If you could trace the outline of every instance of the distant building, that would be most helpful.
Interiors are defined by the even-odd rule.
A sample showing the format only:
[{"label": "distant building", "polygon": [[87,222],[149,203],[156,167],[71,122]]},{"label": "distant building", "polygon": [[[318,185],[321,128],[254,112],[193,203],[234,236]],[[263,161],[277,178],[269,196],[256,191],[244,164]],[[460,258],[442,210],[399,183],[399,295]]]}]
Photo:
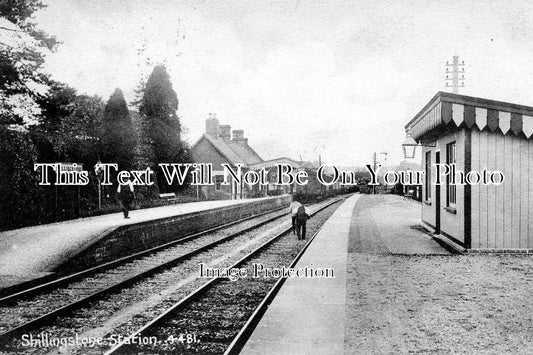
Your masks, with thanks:
[{"label": "distant building", "polygon": [[[328,187],[323,186],[317,179],[316,174],[319,165],[313,162],[305,161],[299,161],[286,157],[277,158],[265,161],[259,155],[249,144],[243,130],[231,130],[231,125],[221,125],[213,113],[206,121],[206,131],[191,147],[193,159],[196,163],[212,163],[215,180],[215,186],[201,186],[201,195],[205,198],[230,198],[234,199],[293,193],[319,193],[323,190],[340,188],[338,183]],[[237,184],[223,185],[224,177],[224,170],[221,164],[228,164],[233,167],[241,163],[243,174],[250,170],[257,171],[264,169],[267,173],[268,184],[264,187],[257,184],[250,186],[243,183],[241,187]],[[276,184],[277,178],[277,167],[280,163],[292,167],[292,176],[303,169],[308,175],[308,185],[303,185],[280,185]],[[331,168],[323,175],[332,176]]]},{"label": "distant building", "polygon": [[263,160],[248,143],[248,139],[244,137],[244,130],[235,130],[231,131],[231,125],[220,125],[218,120],[214,114],[209,114],[209,118],[206,121],[206,131],[191,148],[192,155],[195,162],[200,163],[211,163],[213,167],[213,171],[215,178],[215,186],[202,186],[202,196],[210,198],[213,193],[221,195],[225,192],[229,198],[235,199],[248,197],[252,192],[246,185],[233,183],[230,185],[223,185],[224,177],[224,170],[221,164],[228,164],[234,168],[237,164],[242,164],[242,172],[244,173],[249,170],[251,165],[257,164],[263,162]]},{"label": "distant building", "polygon": [[300,163],[292,159],[285,157],[278,158],[269,160],[254,164],[249,166],[250,169],[258,171],[264,168],[268,173],[268,185],[264,187],[256,186],[253,187],[253,195],[258,196],[279,195],[289,193],[293,193],[294,191],[295,184],[287,185],[280,185],[275,183],[278,181],[278,166],[282,164],[289,166],[293,169],[292,176],[300,164]]},{"label": "distant building", "polygon": [[[533,250],[533,142],[530,138],[533,134],[533,107],[519,105],[448,93],[439,92],[429,102],[404,128],[418,142],[423,143],[422,165],[428,177],[422,189],[422,220],[424,224],[442,235],[444,240],[468,250],[497,250],[502,251],[515,250],[520,251]],[[479,184],[454,185],[447,176],[440,185],[436,185],[436,163],[456,164],[457,169],[463,172],[502,171],[506,181],[499,186]]]},{"label": "distant building", "polygon": [[[416,200],[421,201],[422,199],[422,186],[418,185],[405,185],[399,182],[393,187],[393,192],[402,195],[411,197]],[[420,171],[421,167],[419,164],[407,162],[408,161],[402,161],[397,167],[392,170],[399,172],[404,172],[408,173],[409,171],[413,172]]]},{"label": "distant building", "polygon": [[295,192],[299,193],[312,194],[316,194],[321,192],[321,191],[326,189],[326,186],[320,183],[317,178],[317,171],[320,166],[319,164],[314,162],[308,161],[303,161],[296,170],[296,172],[301,171],[305,171],[308,176],[308,183],[305,185],[299,185],[295,186]]}]

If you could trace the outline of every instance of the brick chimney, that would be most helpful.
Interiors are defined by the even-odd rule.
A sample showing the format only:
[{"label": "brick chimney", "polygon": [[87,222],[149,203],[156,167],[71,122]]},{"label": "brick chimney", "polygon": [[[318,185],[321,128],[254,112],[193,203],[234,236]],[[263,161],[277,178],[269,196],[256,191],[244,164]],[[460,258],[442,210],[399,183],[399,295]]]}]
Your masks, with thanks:
[{"label": "brick chimney", "polygon": [[233,130],[233,142],[234,142],[242,146],[244,146],[244,131],[242,130]]},{"label": "brick chimney", "polygon": [[244,146],[247,147],[248,147],[248,138],[244,138]]},{"label": "brick chimney", "polygon": [[206,121],[206,134],[207,134],[215,138],[218,138],[219,134],[219,122],[217,118],[216,117],[216,113],[209,113],[209,117]]},{"label": "brick chimney", "polygon": [[229,125],[219,125],[219,137],[223,139],[224,141],[229,142],[231,138],[231,126]]}]

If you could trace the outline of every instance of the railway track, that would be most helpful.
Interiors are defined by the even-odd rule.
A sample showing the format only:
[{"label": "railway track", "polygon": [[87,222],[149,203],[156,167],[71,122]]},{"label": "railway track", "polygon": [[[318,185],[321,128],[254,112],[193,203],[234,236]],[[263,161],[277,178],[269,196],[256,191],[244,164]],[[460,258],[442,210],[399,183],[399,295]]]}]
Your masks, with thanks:
[{"label": "railway track", "polygon": [[[42,290],[37,287],[19,293],[19,298],[11,296],[3,299],[0,309],[0,350],[9,353],[42,353],[56,350],[60,353],[71,352],[100,354],[160,313],[161,308],[167,308],[178,300],[186,297],[206,281],[197,277],[198,264],[211,262],[215,265],[228,265],[279,231],[281,224],[284,230],[288,222],[280,223],[279,219],[287,214],[278,211],[239,223],[194,235],[173,246],[161,247],[138,258],[80,275],[74,275],[72,279],[44,285]],[[84,338],[109,334],[109,330],[120,337],[110,342],[108,337],[101,346],[78,349],[74,346],[70,350],[58,344],[23,347],[23,337],[30,335],[41,340],[72,338],[72,334]]]},{"label": "railway track", "polygon": [[57,280],[9,295],[0,299],[0,348],[10,339],[43,325],[48,325],[53,319],[73,311],[112,293],[116,292],[137,282],[162,272],[198,255],[206,252],[275,221],[288,214],[281,211],[275,211],[248,218],[186,237],[177,241],[100,266],[61,278]]},{"label": "railway track", "polygon": [[[333,213],[337,206],[338,200],[315,211],[315,217],[308,221],[308,231],[313,232],[313,236],[307,243],[299,242],[290,232],[290,227],[282,230],[242,258],[231,265],[228,270],[246,270],[245,277],[238,277],[234,280],[220,277],[212,278],[186,297],[175,303],[159,315],[114,346],[105,354],[156,353],[202,354],[235,354],[239,352],[267,307],[281,286],[285,279],[278,277],[276,270],[281,270],[285,267],[293,268],[324,222]],[[257,271],[261,266],[272,271],[271,276]]]},{"label": "railway track", "polygon": [[62,274],[58,273],[54,279],[45,278],[46,281],[34,283],[26,287],[16,289],[12,292],[4,292],[0,293],[0,305],[8,304],[26,297],[40,293],[83,278],[95,273],[115,268],[121,265],[169,248],[208,234],[213,233],[244,222],[252,220],[275,213],[285,208],[281,208],[271,211],[269,211],[247,217],[192,234],[183,236],[173,241],[111,261],[94,267],[68,274]]},{"label": "railway track", "polygon": [[[188,239],[186,243],[155,252],[144,257],[108,270],[88,276],[70,283],[66,282],[58,283],[55,288],[48,285],[43,291],[34,290],[35,294],[23,293],[20,300],[8,299],[0,309],[0,323],[4,330],[0,335],[0,349],[12,353],[43,353],[58,348],[58,344],[30,347],[21,346],[25,336],[31,335],[41,339],[68,339],[73,333],[82,338],[91,337],[104,329],[113,329],[112,334],[121,334],[124,338],[147,321],[160,313],[161,307],[167,308],[177,300],[185,298],[204,283],[204,279],[197,278],[198,264],[213,261],[214,265],[232,262],[239,259],[241,254],[254,248],[272,235],[280,225],[279,219],[286,213],[276,212],[207,234],[199,238]],[[78,349],[74,352],[102,353],[121,339],[120,337],[111,342],[107,341],[99,347]],[[154,311],[150,311],[143,316],[138,316],[144,308],[131,306],[138,304],[148,306],[152,304],[158,305]],[[120,323],[129,315],[134,318],[130,321]],[[116,316],[117,312],[126,316]],[[233,251],[232,258],[227,255]],[[64,347],[60,353],[65,353]]]}]

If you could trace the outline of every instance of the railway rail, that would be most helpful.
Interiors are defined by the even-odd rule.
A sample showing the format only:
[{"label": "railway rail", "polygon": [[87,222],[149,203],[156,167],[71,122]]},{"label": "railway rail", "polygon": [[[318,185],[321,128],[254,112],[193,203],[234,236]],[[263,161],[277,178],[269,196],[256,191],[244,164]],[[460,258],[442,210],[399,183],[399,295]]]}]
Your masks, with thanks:
[{"label": "railway rail", "polygon": [[322,218],[312,218],[308,223],[308,230],[314,231],[312,238],[305,244],[296,240],[290,233],[291,227],[285,228],[226,269],[231,270],[246,270],[246,276],[232,281],[227,278],[212,278],[186,297],[178,301],[109,350],[105,354],[149,353],[212,354],[235,354],[239,352],[269,304],[286,278],[274,277],[257,277],[258,264],[271,270],[281,270],[285,267],[293,268],[324,222],[335,210],[340,200],[335,200],[312,213]]},{"label": "railway rail", "polygon": [[138,252],[120,258],[100,265],[68,274],[59,272],[55,278],[45,277],[42,282],[37,281],[21,288],[17,288],[12,292],[0,291],[0,305],[7,304],[17,301],[24,297],[30,296],[83,278],[95,273],[110,269],[115,268],[121,265],[154,253],[183,243],[205,235],[211,233],[219,231],[235,225],[283,210],[285,207],[261,213],[243,218],[195,233],[183,236],[172,241]]},{"label": "railway rail", "polygon": [[278,210],[237,221],[183,238],[179,240],[96,267],[9,295],[0,299],[0,348],[9,339],[42,325],[46,325],[53,319],[78,309],[111,293],[117,292],[126,287],[161,272],[197,255],[219,246],[247,233],[287,215],[286,212]]},{"label": "railway rail", "polygon": [[[33,334],[34,336],[61,339],[66,338],[74,333],[82,338],[91,336],[104,328],[119,336],[115,343],[107,341],[99,347],[62,349],[61,353],[72,351],[76,353],[101,353],[124,340],[135,330],[179,300],[185,299],[206,281],[197,277],[198,264],[213,261],[214,265],[229,265],[252,249],[270,239],[273,233],[277,235],[286,233],[288,229],[278,221],[288,213],[277,211],[238,221],[152,249],[137,256],[119,259],[123,262],[114,262],[68,277],[0,299],[0,340],[0,349],[9,353],[40,353],[53,351],[54,347],[21,348],[21,335]],[[142,308],[132,306],[140,303],[147,307],[141,312],[136,312]],[[130,321],[122,322],[128,315],[133,317]],[[321,208],[328,208],[329,203]]]}]

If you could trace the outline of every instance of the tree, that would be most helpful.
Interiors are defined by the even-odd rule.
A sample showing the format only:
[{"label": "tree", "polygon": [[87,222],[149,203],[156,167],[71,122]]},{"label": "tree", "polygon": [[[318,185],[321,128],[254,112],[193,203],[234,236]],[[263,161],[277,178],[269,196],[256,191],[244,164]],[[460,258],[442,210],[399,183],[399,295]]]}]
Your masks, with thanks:
[{"label": "tree", "polygon": [[49,163],[60,161],[67,161],[68,159],[60,154],[60,150],[56,149],[56,146],[59,141],[59,136],[65,132],[61,132],[62,122],[70,117],[74,109],[78,106],[76,92],[76,90],[65,84],[48,79],[48,83],[50,90],[46,96],[38,99],[37,102],[41,108],[40,124],[29,127],[31,138],[36,147],[38,155],[38,161],[42,163],[48,162]]},{"label": "tree", "polygon": [[60,126],[59,131],[54,142],[54,148],[58,155],[67,161],[84,164],[90,171],[102,153],[102,148],[101,129],[104,113],[104,104],[102,99],[98,96],[78,95],[71,104],[71,111],[70,115],[62,120]]},{"label": "tree", "polygon": [[38,220],[41,212],[42,192],[39,188],[37,178],[33,171],[33,164],[36,160],[37,155],[33,144],[28,134],[7,129],[0,124],[0,197],[0,230],[19,227],[27,223],[28,220]]},{"label": "tree", "polygon": [[130,103],[133,107],[137,107],[138,108],[142,102],[146,87],[146,82],[144,78],[141,78],[141,79],[137,86],[134,90],[134,98]]},{"label": "tree", "polygon": [[172,162],[181,146],[180,141],[180,123],[176,113],[178,106],[178,99],[176,94],[172,87],[169,76],[164,67],[160,65],[155,67],[148,79],[146,85],[143,98],[139,108],[140,112],[145,116],[149,124],[149,135],[153,146],[156,164],[166,162]]},{"label": "tree", "polygon": [[46,76],[41,71],[45,53],[54,48],[57,42],[52,38],[37,29],[31,18],[33,12],[45,6],[40,1],[28,0],[0,0],[0,193],[2,197],[0,204],[0,228],[17,227],[32,221],[39,221],[41,215],[47,213],[43,203],[43,190],[38,186],[33,167],[38,157],[31,135],[26,132],[28,128],[39,123],[42,110],[37,100],[47,94]]},{"label": "tree", "polygon": [[61,121],[71,115],[72,112],[75,105],[74,103],[77,97],[77,93],[75,89],[63,83],[47,78],[46,83],[49,88],[47,95],[37,100],[37,102],[41,108],[41,125],[43,129],[50,132],[57,131],[60,127]]},{"label": "tree", "polygon": [[136,145],[136,140],[131,117],[125,100],[122,92],[118,87],[110,97],[105,107],[104,118],[102,126],[102,136],[103,158],[105,162],[118,163],[120,170],[131,169],[133,165],[134,150]]},{"label": "tree", "polygon": [[45,6],[41,1],[37,0],[0,0],[0,16],[4,17],[10,21],[18,25],[24,24],[33,14],[36,11],[41,9],[45,7]]},{"label": "tree", "polygon": [[[86,211],[97,208],[97,182],[93,174],[93,168],[102,153],[101,134],[101,128],[105,105],[102,99],[97,96],[79,95],[68,105],[70,113],[60,121],[59,129],[51,135],[56,158],[55,162],[60,161],[82,164],[84,169],[89,172],[89,184],[81,187],[56,186],[52,189],[46,187],[41,189],[48,195],[47,201],[43,201],[43,205],[49,204],[49,210],[54,211],[54,218],[59,219],[77,217],[80,210]],[[51,207],[49,201],[55,202]]]},{"label": "tree", "polygon": [[[181,133],[181,127],[179,119],[176,112],[178,108],[178,100],[177,95],[173,89],[169,76],[164,66],[158,65],[153,70],[146,83],[143,97],[139,107],[140,112],[144,117],[146,121],[146,128],[148,137],[153,150],[154,166],[161,163],[181,163],[190,161],[190,159],[187,148],[180,139]],[[158,176],[159,187],[166,186],[163,178]]]},{"label": "tree", "polygon": [[46,76],[41,71],[45,53],[53,49],[57,44],[57,40],[36,28],[31,16],[35,11],[45,7],[43,3],[37,0],[0,0],[0,124],[9,125],[15,129],[22,129],[38,123],[41,110],[36,100],[46,94],[48,87],[45,82]]}]

